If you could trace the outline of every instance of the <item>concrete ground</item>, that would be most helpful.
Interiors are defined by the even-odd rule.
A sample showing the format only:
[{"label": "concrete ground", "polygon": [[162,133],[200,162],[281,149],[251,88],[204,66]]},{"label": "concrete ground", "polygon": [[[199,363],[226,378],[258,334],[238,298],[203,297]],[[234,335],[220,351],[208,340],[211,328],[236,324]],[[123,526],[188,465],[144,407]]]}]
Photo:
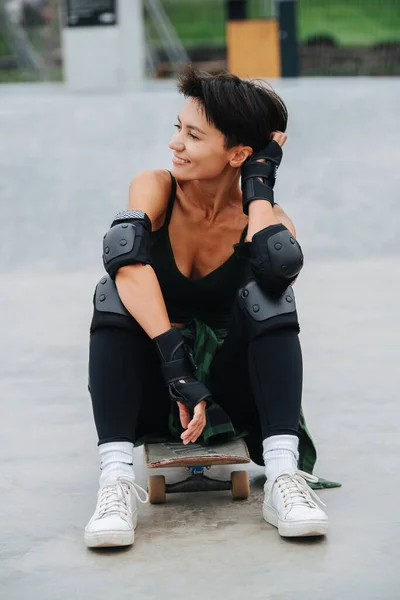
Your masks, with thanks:
[{"label": "concrete ground", "polygon": [[[174,599],[200,599],[337,600],[396,600],[400,597],[399,436],[399,234],[400,228],[399,187],[400,81],[396,79],[328,79],[281,81],[276,86],[287,102],[290,114],[289,136],[276,190],[278,200],[295,222],[307,263],[295,287],[301,322],[305,370],[304,409],[319,452],[316,473],[344,484],[342,488],[320,492],[332,522],[327,539],[284,540],[261,517],[263,469],[251,467],[252,491],[249,501],[233,503],[228,492],[172,496],[165,506],[144,506],[133,549],[90,552],[83,544],[83,529],[94,508],[98,474],[96,439],[87,387],[88,330],[94,286],[103,273],[100,242],[115,212],[126,206],[129,179],[140,170],[170,165],[169,137],[182,101],[171,84],[149,84],[145,92],[134,95],[71,95],[60,86],[4,86],[0,88],[0,223],[1,239],[0,450],[0,597],[5,600]],[[141,452],[136,453],[139,482],[145,483]]]}]

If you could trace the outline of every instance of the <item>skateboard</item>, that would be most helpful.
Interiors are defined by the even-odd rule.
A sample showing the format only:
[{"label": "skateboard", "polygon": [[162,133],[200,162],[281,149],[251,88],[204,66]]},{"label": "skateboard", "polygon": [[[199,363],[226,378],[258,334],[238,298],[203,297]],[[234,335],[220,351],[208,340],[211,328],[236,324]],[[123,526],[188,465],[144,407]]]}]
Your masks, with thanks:
[{"label": "skateboard", "polygon": [[150,503],[155,504],[166,503],[166,493],[177,493],[197,491],[231,490],[233,499],[246,499],[250,496],[249,480],[247,470],[231,471],[230,481],[208,478],[205,472],[217,465],[228,465],[245,464],[250,462],[250,457],[246,444],[242,438],[235,441],[207,446],[195,443],[186,445],[176,440],[172,440],[161,443],[148,443],[144,445],[145,460],[148,469],[184,467],[190,475],[185,479],[175,483],[166,483],[165,476],[148,474],[148,490]]}]

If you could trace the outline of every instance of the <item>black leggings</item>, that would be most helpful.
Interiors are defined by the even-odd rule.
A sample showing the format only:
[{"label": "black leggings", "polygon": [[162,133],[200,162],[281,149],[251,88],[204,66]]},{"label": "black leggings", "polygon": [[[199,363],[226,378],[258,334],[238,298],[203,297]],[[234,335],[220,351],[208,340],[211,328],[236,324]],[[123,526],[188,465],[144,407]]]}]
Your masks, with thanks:
[{"label": "black leggings", "polygon": [[[210,370],[209,386],[214,401],[220,405],[229,416],[235,428],[248,431],[247,441],[253,460],[262,465],[262,440],[272,435],[284,434],[297,435],[300,415],[302,384],[302,357],[297,328],[284,326],[261,334],[249,343],[244,342],[240,323],[235,319],[223,344],[214,357]],[[168,435],[169,397],[160,375],[160,362],[155,346],[135,320],[122,316],[109,325],[99,323],[91,328],[89,363],[90,390],[99,444],[112,441],[127,441],[134,442],[147,434]]]}]

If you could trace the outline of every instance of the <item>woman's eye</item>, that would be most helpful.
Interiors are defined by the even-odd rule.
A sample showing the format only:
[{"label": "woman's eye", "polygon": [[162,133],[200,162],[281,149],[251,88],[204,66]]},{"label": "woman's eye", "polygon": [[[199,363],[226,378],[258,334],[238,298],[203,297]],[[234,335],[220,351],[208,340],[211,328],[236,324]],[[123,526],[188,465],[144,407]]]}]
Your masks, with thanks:
[{"label": "woman's eye", "polygon": [[[191,133],[190,132],[188,133],[189,137],[190,137],[194,140],[199,140],[199,138]],[[174,124],[174,126],[177,130],[181,130],[181,125],[179,124]]]}]

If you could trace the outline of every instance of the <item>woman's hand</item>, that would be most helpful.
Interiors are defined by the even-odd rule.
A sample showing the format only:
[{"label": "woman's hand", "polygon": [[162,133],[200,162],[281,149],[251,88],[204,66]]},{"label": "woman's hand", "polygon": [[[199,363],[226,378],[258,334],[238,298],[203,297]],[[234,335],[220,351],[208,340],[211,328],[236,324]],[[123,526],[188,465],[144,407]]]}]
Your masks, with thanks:
[{"label": "woman's hand", "polygon": [[280,131],[275,131],[271,133],[270,139],[276,141],[282,148],[285,143],[287,139],[287,135],[284,133]]},{"label": "woman's hand", "polygon": [[283,157],[282,147],[287,139],[287,135],[280,131],[274,131],[270,133],[270,138],[265,147],[251,155],[244,163],[241,170],[241,181],[243,208],[243,212],[247,215],[249,214],[249,205],[255,202],[259,204],[263,201],[267,201],[273,208],[274,204],[274,189],[277,171]]},{"label": "woman's hand", "polygon": [[[279,131],[275,131],[271,133],[270,139],[276,142],[281,148],[284,145],[287,139],[287,135],[284,133]],[[258,159],[257,162],[261,162],[265,163],[267,161],[264,159]],[[263,178],[259,178],[260,181],[263,181]]]},{"label": "woman's hand", "polygon": [[190,421],[190,413],[188,407],[180,402],[177,402],[181,424],[185,430],[181,435],[182,440],[185,445],[190,442],[194,443],[200,436],[203,431],[206,424],[206,416],[205,412],[206,406],[206,401],[202,401],[194,407],[194,414],[192,419]]},{"label": "woman's hand", "polygon": [[[275,131],[271,133],[270,140],[272,140],[276,142],[281,148],[284,145],[287,139],[287,135],[284,133],[280,131]],[[264,162],[265,164],[266,160],[264,159],[258,159],[257,162]],[[261,180],[262,182],[262,178],[258,178]]]}]

